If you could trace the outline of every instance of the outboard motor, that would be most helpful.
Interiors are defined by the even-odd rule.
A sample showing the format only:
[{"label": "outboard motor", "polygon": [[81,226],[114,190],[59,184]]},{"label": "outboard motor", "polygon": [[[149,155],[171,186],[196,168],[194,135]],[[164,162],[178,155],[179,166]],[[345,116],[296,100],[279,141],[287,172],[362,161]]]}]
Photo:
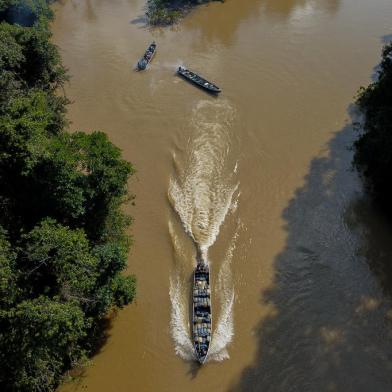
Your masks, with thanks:
[{"label": "outboard motor", "polygon": [[144,59],[140,59],[138,63],[138,69],[141,70],[145,70],[147,66],[147,62],[146,59],[142,58]]}]

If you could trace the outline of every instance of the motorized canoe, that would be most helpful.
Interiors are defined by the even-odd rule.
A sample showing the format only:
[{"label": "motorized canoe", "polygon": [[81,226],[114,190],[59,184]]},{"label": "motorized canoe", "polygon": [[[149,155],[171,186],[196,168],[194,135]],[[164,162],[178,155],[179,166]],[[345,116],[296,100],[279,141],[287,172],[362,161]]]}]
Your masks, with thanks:
[{"label": "motorized canoe", "polygon": [[151,61],[155,54],[157,47],[156,43],[154,42],[153,41],[147,49],[142,58],[138,61],[137,66],[138,70],[145,70],[147,66]]},{"label": "motorized canoe", "polygon": [[211,296],[210,279],[210,273],[208,264],[203,262],[199,262],[194,272],[193,297],[193,339],[196,355],[198,360],[202,365],[206,360],[210,345],[212,332]]},{"label": "motorized canoe", "polygon": [[221,89],[217,86],[198,75],[181,66],[180,66],[177,71],[179,75],[180,75],[186,79],[197,85],[202,88],[210,92],[217,94],[221,92]]}]

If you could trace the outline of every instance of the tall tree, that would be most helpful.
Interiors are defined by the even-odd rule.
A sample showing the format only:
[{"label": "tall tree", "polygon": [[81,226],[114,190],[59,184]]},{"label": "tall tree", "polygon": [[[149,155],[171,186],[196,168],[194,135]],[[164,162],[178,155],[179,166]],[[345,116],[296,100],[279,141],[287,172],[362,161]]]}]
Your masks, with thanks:
[{"label": "tall tree", "polygon": [[392,194],[392,44],[388,44],[383,50],[378,80],[367,87],[360,90],[358,99],[358,103],[365,116],[364,130],[354,144],[355,155],[354,156],[354,163],[361,172],[370,191],[375,198],[390,212],[392,212],[391,204]]},{"label": "tall tree", "polygon": [[93,351],[96,338],[101,332],[102,320],[111,308],[124,306],[132,301],[135,295],[136,277],[123,275],[131,242],[127,230],[132,219],[122,212],[122,204],[132,198],[128,193],[127,183],[134,170],[131,164],[122,159],[120,149],[113,145],[103,132],[94,132],[88,135],[82,132],[68,133],[65,128],[67,124],[65,117],[67,98],[56,93],[68,78],[56,48],[50,41],[49,21],[53,15],[44,0],[0,0],[0,185],[0,304],[0,391],[53,391],[60,381],[62,373],[76,364]]}]

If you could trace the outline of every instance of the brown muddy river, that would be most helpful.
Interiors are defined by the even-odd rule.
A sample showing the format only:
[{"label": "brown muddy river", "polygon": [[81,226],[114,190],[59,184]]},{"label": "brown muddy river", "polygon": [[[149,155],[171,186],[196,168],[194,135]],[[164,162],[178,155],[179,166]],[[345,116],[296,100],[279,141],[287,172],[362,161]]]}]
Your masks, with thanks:
[{"label": "brown muddy river", "polygon": [[[73,78],[65,91],[74,104],[69,105],[70,130],[105,130],[139,171],[129,186],[136,195],[136,206],[128,208],[135,220],[132,230],[135,243],[129,258],[129,271],[138,275],[138,301],[117,314],[108,330],[107,340],[79,381],[62,387],[60,391],[124,392],[137,391],[392,391],[392,266],[392,228],[369,206],[356,173],[351,170],[352,153],[348,148],[354,139],[352,100],[358,88],[370,82],[384,42],[392,38],[392,0],[229,0],[200,7],[172,28],[147,29],[143,15],[144,0],[63,0],[55,5],[54,39]],[[213,285],[213,337],[207,365],[200,367],[195,363],[190,330],[190,281],[198,247],[211,265]],[[174,75],[178,65],[186,65],[221,87],[223,92],[217,99]],[[158,53],[146,72],[134,72],[135,63],[153,39],[158,43]]]}]

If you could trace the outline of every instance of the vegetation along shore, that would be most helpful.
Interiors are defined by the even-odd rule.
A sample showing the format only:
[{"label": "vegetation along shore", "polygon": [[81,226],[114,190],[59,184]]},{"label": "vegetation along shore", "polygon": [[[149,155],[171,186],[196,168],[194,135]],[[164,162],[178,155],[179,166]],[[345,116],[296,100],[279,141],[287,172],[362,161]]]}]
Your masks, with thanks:
[{"label": "vegetation along shore", "polygon": [[354,159],[354,164],[358,169],[364,178],[366,186],[376,202],[386,211],[391,215],[392,183],[391,179],[392,167],[392,43],[384,47],[382,54],[382,58],[378,73],[378,78],[366,88],[362,87],[359,92],[357,102],[365,117],[363,131],[355,142],[354,147],[355,152]]},{"label": "vegetation along shore", "polygon": [[152,25],[169,25],[174,23],[180,18],[188,12],[195,6],[213,1],[219,1],[224,2],[224,0],[148,0],[147,5],[147,12],[148,22]]},{"label": "vegetation along shore", "polygon": [[94,351],[103,333],[101,326],[109,310],[131,303],[135,295],[135,277],[122,274],[127,265],[127,258],[131,240],[126,233],[132,219],[123,213],[121,205],[133,198],[127,192],[127,181],[135,171],[132,165],[121,158],[121,151],[109,141],[105,133],[67,132],[66,110],[67,98],[58,94],[68,77],[57,49],[50,41],[51,35],[49,25],[53,15],[45,0],[2,0],[0,6],[0,181],[2,185],[0,191],[0,390],[5,391],[53,391],[67,370],[80,364]]}]

